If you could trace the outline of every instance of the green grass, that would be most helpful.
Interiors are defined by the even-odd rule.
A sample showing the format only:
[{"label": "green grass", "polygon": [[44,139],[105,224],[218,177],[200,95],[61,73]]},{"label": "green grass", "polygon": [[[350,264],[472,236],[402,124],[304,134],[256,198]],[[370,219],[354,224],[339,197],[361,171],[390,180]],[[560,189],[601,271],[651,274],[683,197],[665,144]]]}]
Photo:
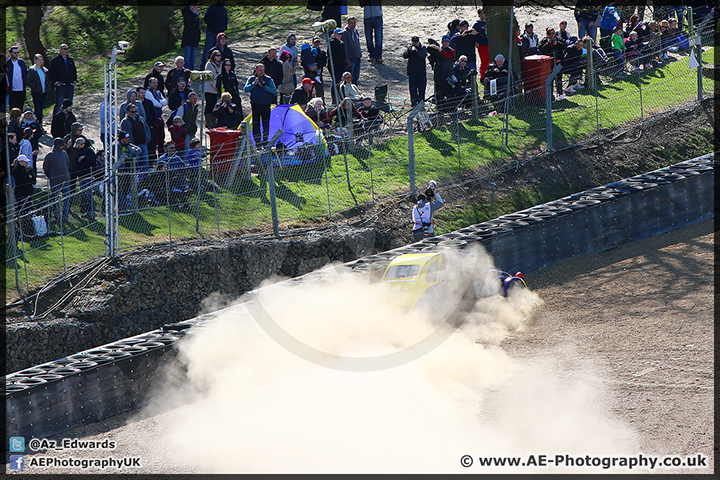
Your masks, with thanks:
[{"label": "green grass", "polygon": [[[292,167],[275,170],[278,215],[281,222],[300,222],[324,218],[372,200],[407,193],[409,184],[407,135],[374,143],[371,147],[353,148],[347,152],[347,172],[344,155],[334,155],[328,165],[317,163],[309,167]],[[431,179],[446,183],[483,174],[504,158],[546,146],[545,110],[519,104],[507,121],[510,130],[508,146],[502,144],[503,116],[484,117],[477,121],[452,122],[429,131],[415,133],[414,141],[416,184],[421,185]],[[221,189],[216,198],[210,192],[201,195],[199,213],[199,234],[196,230],[196,196],[189,197],[192,207],[187,210],[154,206],[120,218],[120,248],[125,250],[153,243],[162,243],[215,235],[220,231],[266,227],[271,223],[267,180],[260,176]],[[687,56],[678,61],[647,73],[603,86],[597,99],[600,129],[612,129],[693,100],[697,97],[696,75],[688,69]],[[24,245],[27,269],[20,269],[19,281],[24,285],[38,285],[63,270],[62,254],[64,245],[65,265],[74,265],[104,254],[104,223],[98,222],[79,229],[70,236],[49,238]],[[569,194],[574,186],[515,191],[482,205],[460,205],[438,213],[438,231],[449,231]],[[315,16],[303,7],[257,7],[231,8],[230,36],[241,40],[281,34],[283,23],[310,24]],[[585,90],[563,101],[554,103],[553,120],[554,147],[558,148],[593,136],[598,128],[595,112],[596,98]],[[103,7],[105,18],[77,7],[58,7],[43,28],[45,46],[59,45],[63,36],[70,35],[91,19],[101,27],[115,13],[131,19],[132,7]],[[89,30],[83,41],[72,48],[77,58],[86,53],[89,60],[81,62],[83,88],[98,88],[97,74],[107,55],[97,51],[113,47],[107,39],[132,32]],[[131,64],[120,59],[118,71],[120,79],[144,75],[154,60]],[[694,136],[695,149],[712,148],[713,132],[708,130]],[[681,159],[686,147],[660,153],[671,164]],[[14,285],[14,265],[8,263],[6,273],[9,285]],[[176,49],[157,58],[164,61],[181,53],[178,40]],[[10,39],[19,26],[9,21],[6,36]],[[714,50],[703,53],[704,62],[713,62]],[[75,218],[74,224],[81,228],[84,224]],[[328,213],[328,194],[332,205]]]}]

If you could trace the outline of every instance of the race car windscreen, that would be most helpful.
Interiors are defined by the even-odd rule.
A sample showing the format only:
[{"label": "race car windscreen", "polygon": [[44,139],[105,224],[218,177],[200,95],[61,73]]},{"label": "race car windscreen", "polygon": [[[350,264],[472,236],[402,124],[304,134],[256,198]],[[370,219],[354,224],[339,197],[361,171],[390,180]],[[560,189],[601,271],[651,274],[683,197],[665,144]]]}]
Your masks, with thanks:
[{"label": "race car windscreen", "polygon": [[386,280],[404,279],[415,278],[418,274],[420,270],[420,265],[397,265],[389,267],[384,278]]}]

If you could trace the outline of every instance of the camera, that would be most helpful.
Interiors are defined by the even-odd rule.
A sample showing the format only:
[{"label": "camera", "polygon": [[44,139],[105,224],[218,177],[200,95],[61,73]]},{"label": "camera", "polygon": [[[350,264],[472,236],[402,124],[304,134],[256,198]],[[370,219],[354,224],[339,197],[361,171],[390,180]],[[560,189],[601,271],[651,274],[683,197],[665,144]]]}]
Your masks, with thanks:
[{"label": "camera", "polygon": [[425,195],[427,198],[429,200],[435,197],[435,193],[432,188],[428,187],[425,192]]}]

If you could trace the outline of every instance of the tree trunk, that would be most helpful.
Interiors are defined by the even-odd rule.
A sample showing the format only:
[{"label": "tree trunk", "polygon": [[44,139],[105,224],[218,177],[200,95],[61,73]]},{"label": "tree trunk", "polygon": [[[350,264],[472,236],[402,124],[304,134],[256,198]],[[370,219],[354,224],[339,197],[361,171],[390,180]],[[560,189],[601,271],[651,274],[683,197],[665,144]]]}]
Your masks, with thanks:
[{"label": "tree trunk", "polygon": [[513,47],[511,58],[513,71],[519,73],[520,69],[519,54],[519,49],[515,44],[515,34],[518,28],[517,19],[513,16],[512,21],[513,23],[512,34],[510,30],[511,12],[511,5],[483,5],[488,19],[486,26],[489,42],[489,47],[490,61],[494,62],[495,55],[502,54],[508,62],[509,60],[510,48]]},{"label": "tree trunk", "polygon": [[49,60],[46,55],[46,50],[40,38],[40,29],[44,8],[39,4],[26,6],[26,17],[23,26],[23,34],[29,61],[29,65],[33,64],[35,54],[40,53],[44,56],[45,66],[49,65]]},{"label": "tree trunk", "polygon": [[169,7],[165,6],[159,6],[145,5],[139,2],[137,10],[137,26],[138,34],[127,58],[130,61],[139,61],[151,59],[169,51],[174,49],[175,43],[175,39],[170,28],[170,14]]}]

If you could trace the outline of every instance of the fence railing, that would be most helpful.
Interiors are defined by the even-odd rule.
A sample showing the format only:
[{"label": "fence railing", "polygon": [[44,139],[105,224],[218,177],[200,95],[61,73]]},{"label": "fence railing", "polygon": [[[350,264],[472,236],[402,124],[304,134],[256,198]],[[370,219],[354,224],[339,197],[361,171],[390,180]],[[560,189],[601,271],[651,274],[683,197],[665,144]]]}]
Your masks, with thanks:
[{"label": "fence railing", "polygon": [[[56,275],[67,271],[75,264],[105,256],[105,184],[118,178],[118,212],[112,212],[119,226],[119,249],[124,251],[153,243],[171,244],[190,239],[220,236],[227,233],[268,229],[273,220],[272,204],[276,205],[277,218],[286,229],[301,225],[301,221],[322,218],[336,219],[357,205],[407,194],[432,179],[441,184],[454,184],[473,178],[486,178],[528,159],[519,158],[517,152],[548,148],[546,118],[551,115],[552,127],[550,132],[553,150],[588,141],[630,122],[642,122],[660,113],[714,95],[716,80],[707,78],[698,81],[697,70],[689,68],[687,56],[648,71],[617,77],[618,64],[595,65],[598,88],[583,88],[546,108],[544,86],[528,90],[518,83],[512,95],[494,97],[481,83],[476,97],[473,88],[443,104],[431,98],[409,118],[387,113],[380,122],[357,121],[351,126],[326,130],[318,143],[291,150],[258,151],[254,148],[236,148],[232,156],[212,159],[206,150],[200,166],[156,169],[138,174],[117,173],[114,177],[61,189],[36,193],[11,220],[17,238],[6,245],[6,298],[24,297]],[[43,218],[48,230],[44,236],[36,235],[35,224]],[[63,205],[70,203],[68,221],[62,221]],[[712,49],[702,53],[706,63],[712,63]],[[92,215],[82,215],[92,199]],[[272,173],[274,189],[268,188]],[[654,59],[661,51],[648,54]],[[563,90],[569,86],[565,75]],[[702,38],[706,45],[712,38]]]}]

